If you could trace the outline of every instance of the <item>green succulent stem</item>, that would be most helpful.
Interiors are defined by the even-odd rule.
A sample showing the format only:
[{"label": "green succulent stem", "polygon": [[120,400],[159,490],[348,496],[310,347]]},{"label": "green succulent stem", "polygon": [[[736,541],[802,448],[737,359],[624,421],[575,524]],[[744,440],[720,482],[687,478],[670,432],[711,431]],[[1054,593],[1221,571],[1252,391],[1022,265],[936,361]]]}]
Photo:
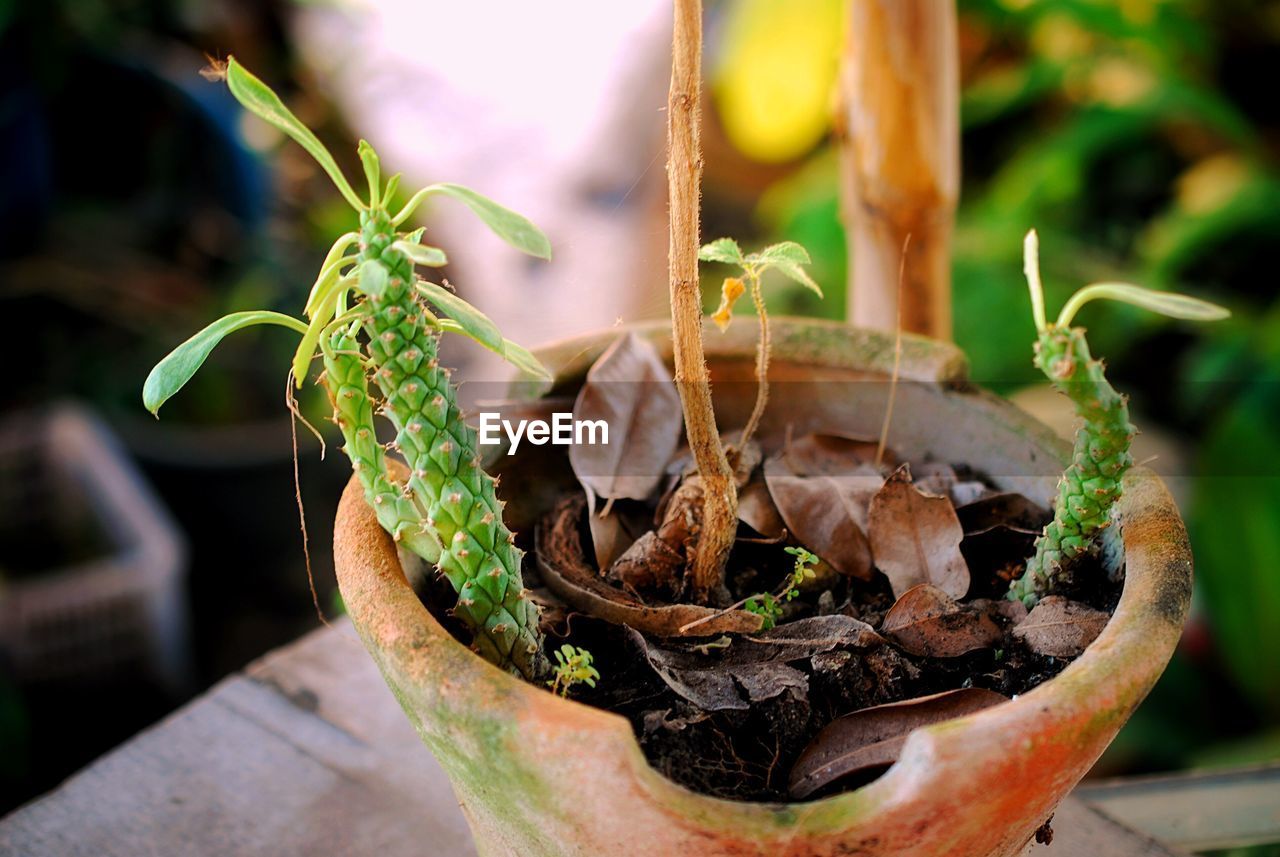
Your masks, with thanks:
[{"label": "green succulent stem", "polygon": [[[150,373],[143,387],[143,405],[154,413],[189,381],[223,337],[248,326],[268,324],[288,327],[301,336],[290,374],[300,386],[319,347],[325,367],[323,376],[346,452],[381,525],[403,546],[434,565],[459,593],[454,614],[474,631],[473,647],[493,663],[536,681],[549,670],[538,625],[538,610],[523,587],[520,553],[504,523],[493,479],[481,469],[475,434],[463,421],[447,371],[438,365],[438,339],[443,331],[465,335],[507,360],[528,377],[550,381],[550,374],[529,351],[504,338],[491,320],[446,288],[415,280],[414,265],[439,266],[448,262],[443,250],[419,243],[424,230],[399,234],[395,229],[427,196],[440,195],[459,201],[509,245],[538,258],[551,258],[547,236],[525,218],[464,186],[441,182],[423,189],[393,218],[386,208],[400,186],[398,173],[383,183],[379,156],[362,140],[358,150],[369,189],[368,204],[359,198],[326,148],[265,84],[232,58],[213,73],[224,75],[233,94],[246,109],[291,137],[316,160],[360,217],[360,230],[339,236],[325,259],[303,309],[309,323],[272,311],[237,312],[217,320],[174,349]],[[410,474],[401,481],[392,474],[374,420],[379,413],[391,419]],[[369,387],[372,377],[384,401],[376,406]],[[428,310],[424,299],[445,314],[438,318]]]},{"label": "green succulent stem", "polygon": [[332,335],[324,349],[325,382],[334,410],[334,420],[342,432],[345,442],[344,448],[363,487],[366,500],[374,510],[382,527],[392,534],[395,541],[432,563],[439,561],[440,549],[435,535],[424,526],[425,515],[413,497],[390,478],[383,445],[377,439],[374,418],[374,410],[369,394],[366,372],[358,341],[349,331],[341,330]]},{"label": "green succulent stem", "polygon": [[[492,662],[534,680],[548,669],[538,626],[538,610],[523,587],[520,552],[502,519],[502,505],[496,497],[495,480],[482,469],[474,431],[464,423],[447,370],[438,364],[439,328],[414,287],[413,262],[393,244],[398,238],[387,211],[377,208],[362,214],[359,269],[371,312],[364,323],[371,373],[384,399],[383,411],[396,429],[396,444],[410,471],[402,495],[421,509],[423,530],[433,535],[439,556],[430,557],[459,594],[454,613],[475,632],[474,647]],[[381,267],[383,273],[374,275],[370,265]]]},{"label": "green succulent stem", "polygon": [[1126,397],[1116,391],[1106,379],[1103,362],[1091,356],[1083,328],[1050,325],[1041,331],[1035,347],[1035,363],[1059,391],[1070,397],[1084,423],[1075,436],[1072,459],[1059,481],[1054,517],[1036,541],[1034,555],[1028,562],[1025,574],[1011,586],[1009,597],[1032,606],[1059,581],[1065,564],[1090,549],[1095,535],[1112,523],[1114,507],[1121,494],[1121,480],[1133,463],[1129,447],[1137,431],[1130,421]]}]

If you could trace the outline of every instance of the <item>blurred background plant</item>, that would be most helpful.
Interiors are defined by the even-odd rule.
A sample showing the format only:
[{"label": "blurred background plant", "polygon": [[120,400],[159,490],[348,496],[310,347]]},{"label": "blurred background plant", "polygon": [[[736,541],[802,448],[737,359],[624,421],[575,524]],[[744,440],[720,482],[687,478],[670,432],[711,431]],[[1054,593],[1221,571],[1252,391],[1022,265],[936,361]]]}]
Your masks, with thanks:
[{"label": "blurred background plant", "polygon": [[[223,88],[202,81],[203,53],[234,53],[272,83],[356,176],[352,127],[359,127],[410,183],[461,180],[529,215],[550,234],[557,260],[539,274],[464,235],[439,232],[460,287],[493,290],[474,299],[523,341],[666,312],[662,156],[669,8],[659,0],[593,5],[588,26],[581,8],[504,12],[512,21],[446,2],[247,3],[242,0],[66,0],[37,4],[0,0],[0,307],[24,364],[0,393],[5,414],[73,396],[106,416],[186,532],[196,690],[315,624],[295,516],[283,378],[262,369],[287,363],[290,342],[265,332],[230,341],[160,425],[142,412],[137,390],[150,365],[209,317],[252,306],[296,310],[333,235],[348,228],[323,176],[299,153],[238,112]],[[1160,437],[1192,531],[1198,570],[1195,618],[1173,665],[1102,764],[1112,774],[1280,757],[1280,389],[1280,300],[1268,252],[1280,243],[1280,102],[1273,92],[1280,64],[1280,2],[1259,0],[960,0],[963,183],[953,256],[955,339],[970,355],[974,380],[1011,395],[1036,381],[1020,253],[1026,228],[1038,228],[1050,305],[1088,281],[1118,279],[1200,295],[1232,308],[1232,321],[1193,330],[1119,308],[1087,314],[1091,340],[1118,388],[1131,392],[1140,427]],[[809,249],[826,301],[778,279],[774,312],[843,318],[846,254],[830,125],[846,4],[843,0],[722,0],[708,3],[704,239],[732,234],[753,245],[792,239]],[[59,729],[92,730],[59,696],[60,721],[27,689],[7,679],[0,657],[0,810],[45,788],[163,711],[87,689],[84,704],[122,708],[111,729],[60,754]],[[344,469],[334,457],[322,463],[303,432],[302,478],[322,603],[333,603],[327,539]],[[720,278],[708,270],[707,310],[714,309]]]}]

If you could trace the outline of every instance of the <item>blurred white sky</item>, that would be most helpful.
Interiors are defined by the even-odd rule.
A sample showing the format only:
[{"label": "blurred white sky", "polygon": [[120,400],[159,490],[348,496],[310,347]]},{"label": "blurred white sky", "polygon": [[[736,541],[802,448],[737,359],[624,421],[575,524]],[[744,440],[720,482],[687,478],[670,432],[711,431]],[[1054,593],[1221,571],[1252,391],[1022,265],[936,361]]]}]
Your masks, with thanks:
[{"label": "blurred white sky", "polygon": [[347,0],[331,5],[301,7],[295,22],[297,42],[307,62],[334,96],[352,126],[378,148],[386,170],[405,172],[405,186],[447,180],[469,185],[532,218],[551,238],[554,257],[551,265],[528,261],[489,235],[460,206],[443,201],[428,215],[429,241],[448,250],[454,284],[513,337],[531,345],[636,318],[665,314],[666,251],[664,146],[666,93],[669,74],[670,7],[667,0],[533,3],[508,0],[469,3],[452,0]]}]

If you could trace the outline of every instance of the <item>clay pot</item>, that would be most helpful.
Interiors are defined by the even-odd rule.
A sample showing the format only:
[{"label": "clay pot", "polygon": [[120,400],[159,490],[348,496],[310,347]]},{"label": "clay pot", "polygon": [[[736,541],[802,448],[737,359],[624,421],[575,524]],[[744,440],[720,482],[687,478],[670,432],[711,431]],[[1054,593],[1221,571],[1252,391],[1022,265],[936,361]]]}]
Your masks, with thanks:
[{"label": "clay pot", "polygon": [[[800,804],[737,803],[693,793],[658,774],[648,764],[623,717],[553,696],[491,666],[455,640],[430,616],[409,587],[394,549],[353,482],[340,502],[335,541],[338,582],[353,622],[409,718],[450,777],[483,855],[769,855],[958,855],[1015,855],[1093,764],[1160,675],[1175,647],[1190,601],[1192,565],[1185,529],[1165,488],[1151,472],[1136,467],[1126,479],[1121,511],[1127,575],[1119,607],[1100,637],[1059,676],[1020,697],[972,715],[912,733],[898,762],[880,778],[854,791]],[[1007,403],[966,383],[964,357],[951,345],[907,337],[891,437],[893,448],[975,466],[1001,485],[1047,501],[1068,448],[1046,429]],[[884,413],[885,377],[894,355],[891,337],[832,324],[781,320],[775,323],[773,416],[876,436]],[[708,330],[706,340],[717,389],[735,393],[731,379],[749,378],[755,331],[744,325],[724,336]],[[569,392],[593,359],[620,334],[617,329],[549,347],[541,355]],[[669,335],[661,324],[632,328],[670,352]],[[739,414],[750,408],[750,396],[737,395]],[[721,426],[735,423],[721,410]]]}]

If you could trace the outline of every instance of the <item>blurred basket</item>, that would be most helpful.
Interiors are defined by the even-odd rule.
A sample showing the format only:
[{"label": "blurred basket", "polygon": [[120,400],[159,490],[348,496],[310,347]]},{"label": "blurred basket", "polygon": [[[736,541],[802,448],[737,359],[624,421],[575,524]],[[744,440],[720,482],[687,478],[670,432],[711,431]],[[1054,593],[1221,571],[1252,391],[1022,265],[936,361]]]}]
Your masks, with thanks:
[{"label": "blurred basket", "polygon": [[109,431],[99,420],[80,406],[61,404],[46,412],[16,415],[0,425],[0,658],[21,682],[105,680],[123,673],[145,677],[174,692],[180,692],[189,678],[188,618],[185,595],[186,547],[178,529]]}]

